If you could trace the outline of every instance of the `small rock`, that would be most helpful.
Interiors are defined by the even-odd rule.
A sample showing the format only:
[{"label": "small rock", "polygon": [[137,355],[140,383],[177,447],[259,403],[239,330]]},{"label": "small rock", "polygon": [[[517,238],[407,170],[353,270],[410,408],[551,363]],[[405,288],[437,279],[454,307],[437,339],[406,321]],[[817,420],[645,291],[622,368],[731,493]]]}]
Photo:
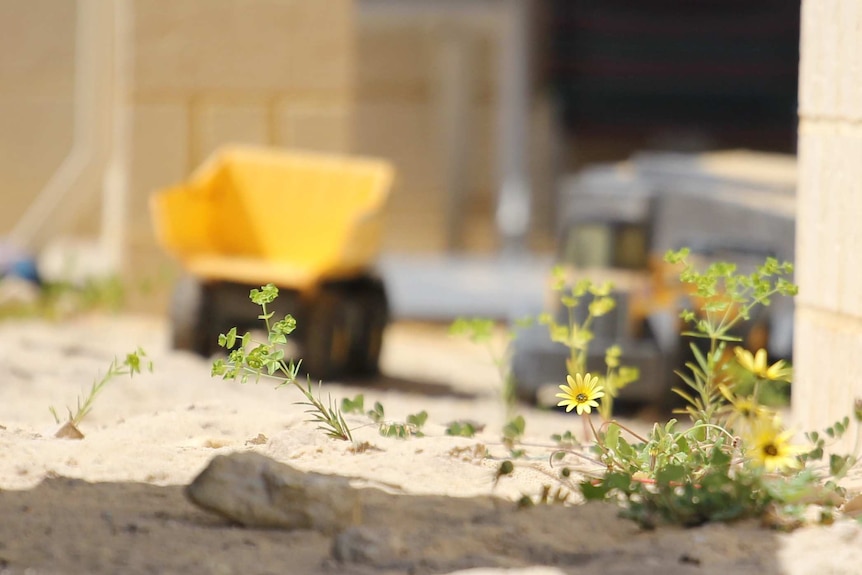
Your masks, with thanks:
[{"label": "small rock", "polygon": [[84,438],[83,434],[72,421],[67,421],[56,431],[54,437],[64,439],[72,439],[79,440]]},{"label": "small rock", "polygon": [[216,456],[185,490],[186,496],[192,503],[248,527],[292,529],[312,529],[332,534],[358,522],[361,509],[357,493],[345,478],[314,473],[305,473],[253,451]]},{"label": "small rock", "polygon": [[395,563],[406,554],[406,548],[401,538],[395,533],[385,528],[373,528],[366,526],[353,526],[338,534],[333,541],[332,553],[334,558],[343,563],[356,563],[372,565],[390,565]]},{"label": "small rock", "polygon": [[255,438],[250,439],[245,442],[245,445],[262,445],[267,443],[268,439],[263,433],[259,433]]}]

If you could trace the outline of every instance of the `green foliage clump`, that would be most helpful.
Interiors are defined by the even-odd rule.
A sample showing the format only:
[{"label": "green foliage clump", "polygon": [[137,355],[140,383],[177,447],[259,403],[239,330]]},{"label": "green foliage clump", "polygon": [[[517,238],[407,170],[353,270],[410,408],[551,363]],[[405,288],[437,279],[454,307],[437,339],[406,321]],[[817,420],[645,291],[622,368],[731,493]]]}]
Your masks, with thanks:
[{"label": "green foliage clump", "polygon": [[267,336],[266,341],[257,341],[249,331],[240,336],[234,326],[225,334],[219,334],[218,345],[229,352],[227,359],[217,359],[212,366],[211,375],[246,382],[253,376],[256,383],[262,377],[273,378],[280,382],[277,387],[292,385],[305,397],[301,404],[309,406],[307,413],[311,414],[312,421],[330,437],[352,441],[352,434],[340,410],[334,406],[331,397],[326,403],[314,395],[310,379],[303,386],[299,380],[299,363],[285,357],[283,345],[287,343],[287,338],[296,328],[296,320],[290,314],[274,322],[274,313],[267,308],[278,296],[278,288],[272,283],[250,291],[250,300],[262,308],[258,319],[264,322]]},{"label": "green foliage clump", "polygon": [[[607,375],[601,379],[585,371],[593,319],[611,309],[610,286],[581,281],[568,288],[564,276],[559,272],[555,284],[570,320],[562,326],[546,315],[539,320],[548,326],[551,339],[569,347],[567,386],[562,384],[559,405],[582,416],[589,440],[583,444],[570,431],[552,437],[557,446],[550,459],[552,467],[573,457],[582,464],[575,474],[569,464],[558,469],[556,491],[547,486],[537,498],[526,498],[524,504],[568,502],[565,492],[578,493],[585,499],[616,502],[624,514],[647,528],[666,522],[691,527],[705,522],[757,517],[778,528],[792,528],[803,523],[807,507],[817,506],[826,522],[847,496],[838,483],[858,461],[862,401],[856,402],[857,442],[851,455],[830,454],[824,466],[829,441],[838,439],[851,428],[849,416],[820,433],[806,434],[810,446],[797,445],[775,411],[762,401],[764,385],[787,385],[792,379],[792,369],[782,360],[769,364],[765,349],[752,352],[741,347],[737,329],[752,317],[755,307],[769,305],[774,296],[794,296],[798,290],[787,278],[793,266],[769,258],[751,274],[740,274],[732,263],[714,262],[701,271],[689,261],[689,249],[666,254],[667,263],[683,266],[680,276],[682,291],[695,308],[683,310],[679,316],[688,329],[682,333],[703,344],[691,343],[692,359],[677,373],[684,385],[673,390],[687,403],[681,411],[691,422],[685,426],[675,419],[654,426],[646,438],[636,434],[611,418],[612,403],[621,382],[627,383],[632,377],[619,368],[621,351],[612,347],[606,352]],[[513,461],[507,459],[498,469],[497,480],[514,472]],[[574,312],[586,297],[592,297],[584,317],[579,323]],[[602,422],[598,428],[593,424],[591,408],[596,407]]]},{"label": "green foliage clump", "polygon": [[[569,503],[578,498],[618,503],[626,516],[649,528],[665,522],[687,526],[755,517],[782,529],[802,524],[811,505],[818,506],[825,522],[847,497],[839,482],[858,461],[862,401],[857,401],[853,414],[857,427],[857,446],[850,455],[827,454],[831,442],[840,439],[852,427],[849,416],[823,431],[806,434],[809,446],[797,445],[775,411],[761,400],[764,385],[786,386],[792,379],[792,369],[782,360],[770,364],[765,350],[745,350],[737,331],[757,306],[768,306],[774,296],[793,296],[797,289],[787,278],[793,266],[769,258],[751,274],[739,274],[733,264],[717,261],[701,272],[689,260],[688,250],[667,253],[666,262],[683,267],[679,278],[692,308],[681,311],[680,319],[696,342],[691,345],[692,360],[677,372],[683,385],[674,390],[687,404],[680,412],[690,420],[684,424],[675,419],[656,425],[642,437],[612,418],[613,403],[619,389],[637,378],[636,371],[621,365],[623,350],[614,345],[605,351],[606,372],[600,376],[586,372],[593,320],[614,309],[611,286],[582,281],[569,288],[560,272],[555,286],[568,313],[568,322],[560,325],[547,315],[538,320],[548,327],[550,338],[569,347],[567,385],[560,385],[559,405],[581,416],[586,436],[583,441],[570,431],[554,436],[549,463],[557,486],[545,486],[539,496],[523,498],[522,505]],[[364,414],[383,436],[402,439],[421,437],[428,415],[426,411],[408,415],[404,422],[388,421],[381,402],[366,410],[363,395],[341,401],[339,409],[314,397],[310,384],[303,386],[297,380],[298,364],[286,359],[280,347],[297,325],[290,315],[276,322],[266,306],[277,297],[277,290],[271,285],[251,291],[251,299],[260,306],[268,335],[266,341],[255,341],[249,333],[239,336],[235,328],[220,336],[219,344],[229,350],[229,357],[213,364],[213,374],[232,379],[273,377],[300,389],[314,419],[330,437],[352,440],[342,413]],[[508,413],[500,443],[509,450],[509,457],[499,463],[494,479],[495,484],[531,460],[522,441],[527,421],[516,411],[515,384],[509,368],[511,333],[505,334],[506,348],[501,354],[494,345],[497,329],[492,321],[459,319],[450,330],[487,347],[502,379],[501,397]],[[471,437],[482,427],[468,421],[453,421],[446,427],[446,435]],[[592,408],[596,408],[601,424],[594,425]],[[575,309],[587,309],[580,320]]]},{"label": "green foliage clump", "polygon": [[[750,275],[737,274],[735,265],[725,262],[712,263],[701,273],[688,260],[688,250],[667,253],[667,262],[684,266],[679,278],[700,307],[682,311],[681,318],[691,329],[683,334],[707,342],[706,348],[691,344],[694,361],[686,363],[686,371],[677,372],[686,387],[673,390],[688,403],[682,412],[688,415],[692,426],[682,430],[674,418],[663,426],[656,424],[649,436],[630,443],[621,435],[621,427],[610,421],[595,436],[593,451],[606,472],[579,484],[582,495],[589,500],[610,500],[620,502],[625,514],[647,527],[663,522],[688,525],[750,517],[768,518],[774,526],[791,527],[801,523],[806,505],[820,505],[827,516],[845,497],[837,482],[857,460],[856,455],[832,456],[827,478],[805,463],[822,459],[824,446],[818,434],[809,437],[813,444],[810,449],[791,443],[792,432],[784,429],[776,412],[759,402],[757,387],[764,382],[788,382],[793,373],[781,360],[769,366],[764,349],[754,354],[738,346],[729,355],[727,345],[741,341],[732,329],[749,318],[756,305],[768,305],[774,295],[795,295],[797,288],[784,277],[792,272],[792,265],[769,258]],[[739,383],[741,371],[755,378],[754,388],[746,395]],[[827,435],[835,438],[848,430],[848,418],[829,429]]]}]

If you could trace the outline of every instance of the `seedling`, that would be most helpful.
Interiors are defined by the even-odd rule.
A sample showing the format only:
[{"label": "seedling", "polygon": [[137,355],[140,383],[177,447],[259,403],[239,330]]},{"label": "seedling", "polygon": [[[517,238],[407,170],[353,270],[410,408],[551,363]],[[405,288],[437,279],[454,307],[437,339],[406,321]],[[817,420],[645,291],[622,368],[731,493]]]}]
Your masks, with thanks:
[{"label": "seedling", "polygon": [[[107,384],[117,376],[128,375],[132,378],[135,374],[141,372],[142,362],[148,371],[152,372],[153,368],[152,362],[146,359],[146,354],[143,349],[139,348],[135,351],[127,354],[125,360],[121,363],[115,358],[102,378],[94,381],[87,396],[78,396],[76,409],[74,412],[67,406],[68,419],[55,434],[56,437],[81,439],[85,436],[80,432],[79,427],[84,418],[90,413],[97,397]],[[56,423],[60,424],[60,419],[55,408],[52,406],[48,408],[54,417]]]},{"label": "seedling", "polygon": [[296,328],[296,320],[289,314],[282,319],[273,322],[274,312],[268,311],[267,306],[278,297],[278,288],[270,283],[258,289],[252,289],[249,296],[251,301],[261,307],[261,314],[257,317],[266,325],[267,341],[258,341],[248,332],[239,337],[236,327],[230,329],[227,334],[219,334],[218,345],[229,351],[228,360],[218,359],[212,365],[212,375],[245,383],[253,376],[256,383],[262,377],[276,379],[279,383],[277,387],[289,385],[296,387],[305,398],[300,403],[310,407],[305,411],[311,415],[311,421],[318,423],[318,427],[332,438],[352,441],[352,435],[340,410],[333,405],[331,396],[325,403],[313,393],[311,381],[307,379],[305,387],[298,381],[299,363],[291,359],[286,361],[283,346],[287,342],[287,338]]}]

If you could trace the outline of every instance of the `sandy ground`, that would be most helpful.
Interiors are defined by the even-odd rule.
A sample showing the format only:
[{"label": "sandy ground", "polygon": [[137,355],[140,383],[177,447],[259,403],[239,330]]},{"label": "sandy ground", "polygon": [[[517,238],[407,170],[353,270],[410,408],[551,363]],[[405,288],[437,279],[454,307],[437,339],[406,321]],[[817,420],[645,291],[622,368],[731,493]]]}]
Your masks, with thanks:
[{"label": "sandy ground", "polygon": [[[642,531],[605,505],[543,506],[519,511],[512,502],[551,483],[545,471],[551,433],[581,432],[575,416],[524,408],[530,457],[512,476],[494,484],[495,468],[506,452],[499,440],[504,414],[495,390],[495,374],[482,349],[446,336],[440,327],[402,324],[390,327],[385,344],[382,376],[361,386],[326,383],[323,391],[338,399],[364,393],[367,407],[380,400],[389,419],[400,420],[424,408],[429,414],[424,437],[400,440],[381,437],[363,416],[349,416],[357,442],[368,442],[368,449],[356,450],[351,443],[327,439],[307,420],[295,389],[274,390],[269,383],[243,385],[210,378],[208,361],[167,350],[166,326],[159,318],[93,316],[55,323],[32,320],[0,323],[0,573],[304,573],[313,574],[477,573],[561,574],[736,573],[744,575],[862,573],[862,524],[848,521],[782,535],[749,522],[684,530],[672,528]],[[335,537],[309,531],[254,530],[239,527],[190,505],[182,491],[214,455],[251,449],[303,470],[343,475],[364,491],[360,553],[346,560],[336,552]],[[48,408],[53,405],[62,414],[113,359],[141,345],[155,363],[155,373],[112,381],[82,424],[83,440],[53,439],[57,427]],[[457,418],[486,423],[485,431],[472,439],[445,436],[445,424]],[[652,423],[643,419],[632,423],[645,429]]]}]

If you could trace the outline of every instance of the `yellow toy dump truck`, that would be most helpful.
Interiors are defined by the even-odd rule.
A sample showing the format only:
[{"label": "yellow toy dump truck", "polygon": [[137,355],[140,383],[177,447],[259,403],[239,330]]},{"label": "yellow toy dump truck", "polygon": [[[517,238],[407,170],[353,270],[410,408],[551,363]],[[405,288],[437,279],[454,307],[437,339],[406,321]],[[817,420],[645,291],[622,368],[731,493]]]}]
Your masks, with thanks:
[{"label": "yellow toy dump truck", "polygon": [[381,241],[383,211],[393,179],[393,169],[386,161],[264,148],[230,147],[216,151],[185,183],[153,193],[150,202],[157,239],[162,247],[179,261],[186,275],[176,286],[171,307],[172,346],[207,356],[217,351],[218,334],[236,326],[240,329],[259,329],[259,308],[249,301],[249,290],[271,282],[280,288],[280,296],[273,304],[277,316],[294,315],[298,325],[291,343],[296,346],[305,372],[315,378],[370,374],[377,370],[383,332],[389,315],[384,284],[372,269]]}]

